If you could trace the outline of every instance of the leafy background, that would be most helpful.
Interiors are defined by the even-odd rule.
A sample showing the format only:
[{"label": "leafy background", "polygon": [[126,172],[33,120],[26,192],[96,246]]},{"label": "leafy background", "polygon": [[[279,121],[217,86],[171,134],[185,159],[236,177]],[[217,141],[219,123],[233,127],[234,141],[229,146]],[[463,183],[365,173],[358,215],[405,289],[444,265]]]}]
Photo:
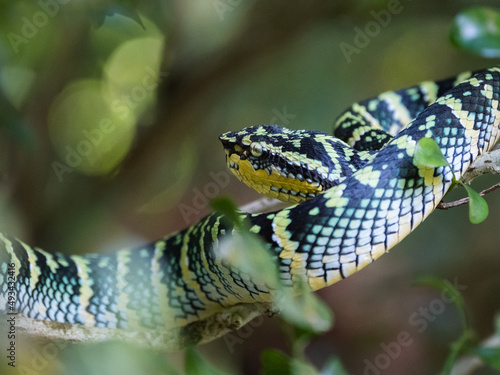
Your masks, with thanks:
[{"label": "leafy background", "polygon": [[[389,22],[347,61],[340,44],[354,45],[358,27],[362,30],[394,1],[309,2],[216,0],[202,1],[80,1],[0,2],[0,103],[0,227],[34,246],[71,253],[100,252],[145,243],[192,224],[211,210],[202,196],[229,196],[239,205],[253,200],[258,196],[226,173],[223,151],[217,138],[221,132],[271,122],[297,129],[305,128],[331,131],[334,118],[350,104],[382,92],[497,64],[496,54],[465,51],[459,37],[451,44],[450,33],[456,15],[473,6],[497,6],[496,1],[399,1],[399,14],[392,14]],[[491,215],[482,225],[469,224],[466,207],[435,213],[392,252],[361,272],[318,293],[335,314],[334,329],[314,339],[305,350],[310,363],[319,368],[337,356],[349,373],[360,373],[383,352],[383,345],[396,341],[401,331],[407,331],[413,341],[381,372],[385,374],[423,374],[439,372],[448,354],[450,343],[461,334],[460,315],[451,303],[440,313],[428,315],[423,333],[410,320],[440,298],[440,291],[413,283],[418,276],[429,275],[465,286],[462,293],[476,337],[483,340],[494,332],[494,316],[500,309],[500,258],[499,245],[500,199],[494,194],[487,197]],[[33,373],[89,374],[98,373],[166,373],[167,363],[182,369],[184,353],[160,355],[120,344],[54,347],[50,342],[18,344],[18,362]],[[251,374],[260,370],[262,350],[275,347],[289,353],[288,341],[278,319],[265,318],[232,336],[234,341],[223,338],[199,349],[214,366],[230,373]],[[101,128],[98,145],[85,149],[81,142]],[[79,150],[84,154],[70,168],[67,164],[68,149]],[[488,176],[477,180],[477,189],[491,185],[498,179]],[[487,16],[482,22],[498,29],[498,23]],[[484,367],[473,374],[498,373]]]}]

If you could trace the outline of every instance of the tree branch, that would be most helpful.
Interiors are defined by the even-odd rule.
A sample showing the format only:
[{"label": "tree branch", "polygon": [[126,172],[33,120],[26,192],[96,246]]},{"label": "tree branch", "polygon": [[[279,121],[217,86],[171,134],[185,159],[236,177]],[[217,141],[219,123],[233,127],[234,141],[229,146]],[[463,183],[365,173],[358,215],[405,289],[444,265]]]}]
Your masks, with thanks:
[{"label": "tree branch", "polygon": [[38,320],[21,316],[17,318],[17,327],[21,333],[32,336],[42,337],[54,340],[66,340],[75,342],[92,343],[114,340],[128,342],[158,351],[173,351],[196,345],[204,344],[240,328],[258,316],[274,316],[278,311],[269,303],[260,302],[251,304],[242,304],[230,307],[221,312],[215,314],[206,319],[194,322],[184,327],[175,328],[135,331],[131,331],[120,329],[93,327],[72,324]]},{"label": "tree branch", "polygon": [[[469,185],[476,178],[484,174],[489,173],[500,175],[500,145],[497,145],[489,152],[479,156],[464,174],[461,179],[462,182]],[[469,202],[469,198],[467,197],[451,202],[440,202],[436,208],[444,210],[466,204]],[[483,196],[500,188],[500,183],[498,183],[478,193]]]},{"label": "tree branch", "polygon": [[[447,209],[455,207],[469,203],[469,197],[467,197],[451,202],[440,202],[438,206],[437,207],[438,209],[447,210]],[[480,196],[483,196],[499,188],[500,188],[500,183],[498,183],[480,192]]]}]

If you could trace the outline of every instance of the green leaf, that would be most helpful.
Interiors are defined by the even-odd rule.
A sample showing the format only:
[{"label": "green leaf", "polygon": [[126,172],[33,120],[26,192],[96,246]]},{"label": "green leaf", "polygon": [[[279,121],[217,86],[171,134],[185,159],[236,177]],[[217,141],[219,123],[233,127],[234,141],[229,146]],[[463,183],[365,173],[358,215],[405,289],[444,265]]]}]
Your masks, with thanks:
[{"label": "green leaf", "polygon": [[186,375],[226,375],[226,373],[218,369],[213,366],[200,355],[195,349],[191,348],[187,348],[185,352],[185,371]]},{"label": "green leaf", "polygon": [[230,264],[243,274],[250,275],[252,279],[264,284],[273,290],[273,296],[275,304],[279,308],[282,318],[289,323],[309,333],[315,334],[325,332],[332,326],[333,318],[331,311],[311,290],[306,280],[296,278],[293,288],[285,286],[281,283],[275,258],[260,238],[248,230],[245,222],[241,219],[241,215],[232,201],[224,198],[220,198],[211,201],[212,208],[223,215],[238,231],[233,232],[232,236],[222,239],[217,250],[219,257]]},{"label": "green leaf", "polygon": [[278,375],[316,375],[318,371],[308,363],[296,358],[291,358],[283,352],[276,350],[265,350],[261,356],[261,361],[263,365],[263,375]]},{"label": "green leaf", "polygon": [[489,212],[488,205],[485,199],[469,186],[462,183],[462,187],[463,185],[467,191],[469,198],[469,218],[471,223],[476,224],[480,223],[486,219]]},{"label": "green leaf", "polygon": [[265,350],[261,355],[261,360],[263,367],[263,374],[287,375],[292,374],[291,369],[291,359],[287,355],[280,351],[276,350]]},{"label": "green leaf", "polygon": [[500,370],[500,348],[496,347],[478,347],[470,350],[471,353],[476,355],[481,358],[482,361],[486,364],[497,370]]},{"label": "green leaf", "polygon": [[261,238],[249,231],[247,224],[242,218],[243,217],[231,200],[224,198],[211,200],[212,209],[225,216],[222,218],[232,224],[237,231],[233,232],[232,236],[228,236],[222,239],[216,251],[219,257],[243,273],[251,276],[253,280],[264,284],[273,289],[278,288],[279,280],[279,275],[277,265],[275,259]]},{"label": "green leaf", "polygon": [[[441,151],[437,143],[432,138],[422,138],[417,143],[414,156],[414,164],[434,168],[442,166],[447,166],[451,167]],[[485,220],[488,215],[488,205],[484,198],[482,197],[470,187],[457,180],[453,177],[454,183],[459,183],[466,188],[469,198],[469,218],[472,224],[477,224]]]},{"label": "green leaf", "polygon": [[286,287],[282,287],[277,293],[276,305],[279,307],[282,318],[289,323],[304,330],[309,333],[314,334],[325,332],[331,328],[333,323],[333,316],[329,307],[316,296],[311,290],[306,280],[297,280],[295,288]]},{"label": "green leaf", "polygon": [[436,141],[430,138],[423,138],[418,141],[416,147],[414,157],[414,164],[434,168],[442,166],[449,166],[449,163],[443,155]]},{"label": "green leaf", "polygon": [[253,282],[258,282],[264,284],[273,289],[278,288],[280,281],[276,261],[265,246],[260,238],[253,234],[244,230],[239,230],[230,237],[226,237],[222,239],[216,251],[219,258],[225,261],[242,273],[247,275],[242,275],[243,277],[248,276],[252,278]]},{"label": "green leaf", "polygon": [[458,14],[455,18],[450,31],[450,36],[453,43],[464,50],[480,55],[480,56],[493,58],[500,57],[500,12],[496,9],[484,7],[474,7]]},{"label": "green leaf", "polygon": [[237,229],[243,229],[244,225],[243,221],[240,215],[240,212],[232,200],[225,198],[218,198],[210,201],[210,205],[213,210],[225,216],[225,219]]}]

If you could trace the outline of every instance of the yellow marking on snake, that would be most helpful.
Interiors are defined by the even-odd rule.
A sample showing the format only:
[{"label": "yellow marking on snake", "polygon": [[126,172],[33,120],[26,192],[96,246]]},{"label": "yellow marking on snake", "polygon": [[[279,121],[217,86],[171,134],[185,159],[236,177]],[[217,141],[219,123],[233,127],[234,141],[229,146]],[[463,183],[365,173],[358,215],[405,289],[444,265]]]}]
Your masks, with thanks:
[{"label": "yellow marking on snake", "polygon": [[20,270],[21,266],[21,262],[19,258],[15,253],[14,251],[13,244],[10,240],[1,233],[0,234],[0,241],[4,244],[7,255],[9,255],[11,259],[11,263],[14,263],[14,267],[16,279],[17,280]]},{"label": "yellow marking on snake", "polygon": [[[197,278],[195,273],[189,269],[190,263],[190,257],[188,256],[189,246],[189,242],[192,237],[197,238],[196,236],[200,233],[198,227],[199,226],[192,226],[188,231],[187,235],[183,239],[181,251],[181,257],[182,261],[181,264],[182,276],[187,285],[192,288],[198,297],[205,302],[206,299],[204,294],[201,289],[201,285],[197,282]],[[183,294],[185,292],[178,287],[177,293]]]},{"label": "yellow marking on snake", "polygon": [[237,154],[231,154],[230,160],[239,165],[239,170],[231,169],[238,179],[247,185],[253,188],[258,192],[268,197],[280,199],[284,197],[288,199],[292,203],[297,203],[303,200],[299,197],[289,196],[282,192],[273,190],[271,187],[279,187],[280,189],[293,190],[298,193],[302,193],[307,195],[312,194],[317,194],[323,191],[321,185],[317,182],[300,181],[292,177],[284,177],[278,170],[273,168],[270,175],[264,170],[259,169],[255,170],[252,165],[248,160],[241,160]]},{"label": "yellow marking on snake", "polygon": [[168,292],[169,290],[168,286],[164,283],[162,281],[163,274],[164,272],[160,265],[160,260],[163,255],[163,251],[165,251],[165,243],[162,241],[157,241],[155,244],[155,249],[154,254],[152,260],[151,268],[152,276],[152,283],[155,291],[158,298],[158,304],[160,307],[160,313],[163,321],[166,327],[171,327],[175,326],[175,320],[173,312],[169,308]]},{"label": "yellow marking on snake", "polygon": [[401,96],[393,92],[387,92],[379,96],[380,100],[385,101],[390,109],[394,112],[394,119],[398,121],[403,124],[408,124],[414,119],[410,117],[409,109],[404,105],[403,105]]},{"label": "yellow marking on snake", "polygon": [[273,240],[277,242],[283,250],[282,250],[280,254],[280,258],[285,259],[292,259],[296,251],[299,246],[298,242],[291,240],[291,234],[286,228],[291,224],[292,220],[288,217],[288,213],[285,209],[277,214],[272,222],[274,232],[273,236]]},{"label": "yellow marking on snake", "polygon": [[[31,290],[35,290],[37,283],[38,285],[40,274],[41,276],[41,271],[37,265],[36,263],[38,257],[36,252],[28,246],[26,244],[22,243],[22,245],[27,254],[30,267],[29,266],[30,274],[30,278],[29,280],[30,284],[29,286]],[[43,253],[39,253],[43,256],[45,256],[45,254]]]},{"label": "yellow marking on snake", "polygon": [[[87,311],[87,307],[90,306],[90,300],[93,295],[92,288],[93,283],[93,279],[89,277],[89,270],[87,262],[83,258],[79,256],[73,256],[72,258],[77,268],[77,275],[79,279],[80,283],[80,289],[78,309],[79,314],[87,325],[95,325],[95,318],[92,314]],[[122,305],[119,304],[119,307],[123,307],[121,311],[127,311],[126,304]],[[125,283],[122,287],[117,290],[123,290]],[[119,274],[123,269],[118,268]]]}]

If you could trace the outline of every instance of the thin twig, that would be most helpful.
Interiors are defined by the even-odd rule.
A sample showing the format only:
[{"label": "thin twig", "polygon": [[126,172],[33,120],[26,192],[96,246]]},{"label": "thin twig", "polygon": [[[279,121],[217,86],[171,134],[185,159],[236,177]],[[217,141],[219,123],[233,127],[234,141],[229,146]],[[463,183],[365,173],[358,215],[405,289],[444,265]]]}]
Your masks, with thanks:
[{"label": "thin twig", "polygon": [[[452,202],[446,203],[448,202],[440,202],[437,207],[438,209],[447,210],[447,209],[455,207],[469,203],[469,199],[470,198],[466,197]],[[495,190],[500,188],[500,183],[498,183],[478,193],[482,196],[483,196]]]}]

